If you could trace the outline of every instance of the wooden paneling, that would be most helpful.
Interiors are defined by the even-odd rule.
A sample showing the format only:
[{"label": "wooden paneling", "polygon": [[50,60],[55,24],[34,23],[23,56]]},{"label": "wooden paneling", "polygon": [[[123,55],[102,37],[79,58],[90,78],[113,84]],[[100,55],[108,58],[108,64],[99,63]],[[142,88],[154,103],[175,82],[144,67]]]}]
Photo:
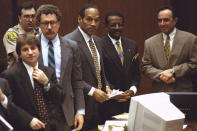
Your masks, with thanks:
[{"label": "wooden paneling", "polygon": [[[63,35],[70,32],[77,27],[77,19],[78,13],[80,9],[84,4],[89,3],[94,3],[98,5],[101,11],[101,22],[100,27],[97,34],[98,36],[102,36],[106,34],[105,26],[104,24],[104,20],[105,14],[109,11],[114,10],[118,10],[122,12],[124,14],[125,18],[125,25],[124,36],[134,40],[138,43],[139,48],[140,58],[142,57],[144,40],[153,35],[159,32],[156,21],[156,11],[159,6],[166,4],[167,0],[34,0],[34,1],[37,6],[37,7],[42,4],[53,4],[59,7],[62,12],[63,16],[62,22],[61,25],[60,34]],[[3,18],[8,18],[1,22],[5,25],[3,27],[1,24],[1,29],[3,34],[9,27],[14,26],[9,24],[10,23],[16,23],[16,17],[13,17],[14,13],[16,16],[16,13],[8,11],[12,11],[12,3],[8,1],[3,1],[2,0],[1,5],[3,4],[4,7],[0,9],[2,13],[3,12],[6,12],[5,16],[0,16]],[[150,80],[149,80],[142,75],[141,84],[139,94],[147,93],[151,91],[151,85]],[[19,0],[14,4],[17,5],[27,0]],[[8,12],[10,13],[8,16]],[[15,0],[11,1],[14,2]],[[13,8],[15,7],[14,5]]]}]

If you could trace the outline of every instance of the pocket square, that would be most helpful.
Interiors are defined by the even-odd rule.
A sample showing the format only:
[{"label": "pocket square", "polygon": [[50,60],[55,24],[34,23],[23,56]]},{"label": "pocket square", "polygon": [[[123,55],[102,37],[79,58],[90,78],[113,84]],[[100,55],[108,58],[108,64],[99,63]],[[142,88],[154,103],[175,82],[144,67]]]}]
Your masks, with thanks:
[{"label": "pocket square", "polygon": [[138,58],[139,54],[140,53],[136,53],[134,57],[133,56],[132,61],[136,60]]}]

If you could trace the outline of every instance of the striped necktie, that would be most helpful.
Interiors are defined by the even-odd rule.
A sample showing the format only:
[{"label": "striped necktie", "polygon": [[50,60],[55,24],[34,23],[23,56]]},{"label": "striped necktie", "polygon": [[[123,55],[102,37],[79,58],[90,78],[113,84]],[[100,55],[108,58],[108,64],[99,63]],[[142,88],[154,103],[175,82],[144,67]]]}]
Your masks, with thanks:
[{"label": "striped necktie", "polygon": [[53,43],[50,41],[48,43],[49,47],[48,52],[48,66],[55,70],[55,64],[54,51]]},{"label": "striped necktie", "polygon": [[170,41],[169,43],[170,39],[169,34],[166,39],[166,41],[164,47],[165,54],[167,61],[169,59],[170,49]]},{"label": "striped necktie", "polygon": [[119,41],[116,42],[117,47],[117,51],[121,61],[121,62],[123,66],[124,61],[123,50],[122,49]]},{"label": "striped necktie", "polygon": [[99,68],[98,57],[96,51],[95,45],[90,38],[89,42],[89,46],[91,50],[94,62],[95,70],[96,68],[96,73],[98,81],[98,89],[101,89],[102,88],[101,77]]}]

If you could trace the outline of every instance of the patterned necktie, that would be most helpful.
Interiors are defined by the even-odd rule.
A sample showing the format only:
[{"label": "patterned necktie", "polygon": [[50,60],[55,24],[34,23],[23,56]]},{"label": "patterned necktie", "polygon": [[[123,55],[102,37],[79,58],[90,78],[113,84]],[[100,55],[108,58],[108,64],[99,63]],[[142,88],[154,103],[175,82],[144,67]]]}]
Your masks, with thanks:
[{"label": "patterned necktie", "polygon": [[33,82],[34,80],[34,96],[37,107],[37,111],[39,116],[39,118],[43,123],[47,124],[48,120],[48,113],[46,103],[44,99],[43,92],[43,88],[41,88],[38,82],[36,82],[38,81],[34,79]]},{"label": "patterned necktie", "polygon": [[96,51],[95,45],[94,44],[90,38],[89,43],[89,44],[93,57],[94,63],[96,71],[96,73],[98,81],[98,89],[101,89],[102,88],[101,79],[99,67],[98,58]]},{"label": "patterned necktie", "polygon": [[55,70],[55,64],[54,51],[53,43],[50,41],[48,43],[49,47],[48,52],[48,66]]},{"label": "patterned necktie", "polygon": [[121,62],[123,66],[124,60],[124,58],[122,49],[120,44],[119,41],[116,42],[117,46],[117,51],[121,61]]},{"label": "patterned necktie", "polygon": [[164,47],[165,54],[167,61],[169,59],[170,49],[170,41],[169,43],[170,39],[169,34],[166,39],[166,41]]}]

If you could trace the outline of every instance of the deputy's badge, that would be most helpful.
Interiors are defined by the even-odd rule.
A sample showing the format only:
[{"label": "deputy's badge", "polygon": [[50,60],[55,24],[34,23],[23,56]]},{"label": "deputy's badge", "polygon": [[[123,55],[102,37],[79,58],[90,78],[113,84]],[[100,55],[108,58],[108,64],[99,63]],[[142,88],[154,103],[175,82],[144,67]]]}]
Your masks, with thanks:
[{"label": "deputy's badge", "polygon": [[138,58],[139,54],[140,53],[136,53],[136,54],[132,59],[132,61],[136,60]]},{"label": "deputy's badge", "polygon": [[17,34],[13,31],[9,31],[6,36],[6,38],[8,41],[12,41],[17,38]]}]

